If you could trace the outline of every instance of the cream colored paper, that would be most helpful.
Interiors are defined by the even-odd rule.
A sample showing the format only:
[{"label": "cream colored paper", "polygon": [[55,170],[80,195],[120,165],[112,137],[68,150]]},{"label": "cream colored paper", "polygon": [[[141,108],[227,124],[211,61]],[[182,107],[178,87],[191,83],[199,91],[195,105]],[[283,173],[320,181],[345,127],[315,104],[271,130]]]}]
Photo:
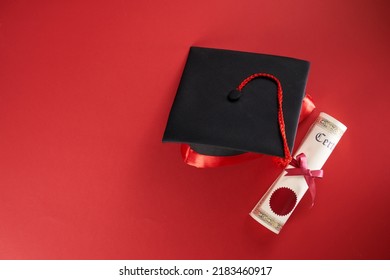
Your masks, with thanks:
[{"label": "cream colored paper", "polygon": [[[288,172],[284,171],[281,174],[257,204],[250,214],[254,219],[267,228],[278,234],[291,215],[298,204],[308,189],[308,186],[303,176],[284,176]],[[322,112],[311,127],[303,140],[301,145],[296,152],[294,157],[302,153],[306,155],[309,170],[318,170],[322,168],[325,163],[346,130],[346,126],[334,118]],[[293,191],[296,196],[296,202],[291,211],[285,215],[278,215],[271,209],[270,200],[273,194],[280,188],[287,188]],[[293,168],[290,164],[287,168]]]}]

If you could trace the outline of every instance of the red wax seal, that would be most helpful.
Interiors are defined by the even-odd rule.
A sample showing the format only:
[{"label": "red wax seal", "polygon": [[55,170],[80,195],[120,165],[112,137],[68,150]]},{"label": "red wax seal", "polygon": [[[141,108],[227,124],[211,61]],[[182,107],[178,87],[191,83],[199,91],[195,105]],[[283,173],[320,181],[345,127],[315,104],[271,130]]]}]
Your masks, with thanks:
[{"label": "red wax seal", "polygon": [[270,206],[273,212],[279,216],[283,216],[289,214],[293,209],[297,202],[297,197],[294,191],[290,189],[285,187],[280,187],[282,188],[279,188],[273,192],[270,198]]}]

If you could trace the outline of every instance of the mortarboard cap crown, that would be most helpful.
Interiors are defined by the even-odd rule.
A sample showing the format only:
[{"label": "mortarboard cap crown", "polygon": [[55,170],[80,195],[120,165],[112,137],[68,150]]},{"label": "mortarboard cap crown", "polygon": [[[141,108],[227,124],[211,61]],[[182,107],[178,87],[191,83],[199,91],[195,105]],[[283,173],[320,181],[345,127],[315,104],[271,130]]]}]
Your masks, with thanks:
[{"label": "mortarboard cap crown", "polygon": [[[283,139],[280,131],[277,82],[280,82],[283,92],[283,104],[282,109],[286,138],[290,152],[293,147],[310,64],[306,61],[287,57],[235,51],[195,47],[191,47],[174,102],[173,103],[162,142],[177,142],[189,144],[191,148],[201,154],[221,156],[239,154],[245,152],[252,152],[284,157],[285,153]],[[258,78],[249,80],[241,90],[236,89],[249,77],[256,73],[261,73],[277,78],[274,80],[262,75]]]}]

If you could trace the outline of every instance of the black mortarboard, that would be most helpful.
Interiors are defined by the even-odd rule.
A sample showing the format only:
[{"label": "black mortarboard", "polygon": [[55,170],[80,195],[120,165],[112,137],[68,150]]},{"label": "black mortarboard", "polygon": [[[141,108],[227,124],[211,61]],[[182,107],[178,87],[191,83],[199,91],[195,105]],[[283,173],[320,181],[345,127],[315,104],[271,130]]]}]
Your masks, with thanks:
[{"label": "black mortarboard", "polygon": [[[195,47],[191,47],[187,61],[171,111],[163,138],[163,142],[177,142],[189,144],[191,148],[201,154],[221,156],[238,154],[244,152],[252,152],[284,157],[285,153],[283,139],[280,132],[277,81],[279,81],[283,91],[283,104],[282,108],[285,126],[286,139],[291,152],[294,141],[309,69],[309,62],[287,57],[235,51]],[[255,77],[256,72],[276,78],[272,79],[266,76]],[[240,86],[244,85],[241,91],[236,89]]]}]

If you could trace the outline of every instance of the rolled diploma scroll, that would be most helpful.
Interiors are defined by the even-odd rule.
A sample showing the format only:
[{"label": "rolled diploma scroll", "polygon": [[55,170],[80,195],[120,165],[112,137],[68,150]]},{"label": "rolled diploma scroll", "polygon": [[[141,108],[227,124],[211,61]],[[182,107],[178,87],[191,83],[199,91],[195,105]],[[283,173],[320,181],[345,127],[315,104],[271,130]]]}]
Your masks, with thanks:
[{"label": "rolled diploma scroll", "polygon": [[[303,175],[291,176],[284,176],[288,173],[284,170],[282,173],[250,213],[251,217],[270,230],[278,234],[308,189],[308,186]],[[294,158],[298,155],[302,153],[306,154],[308,169],[313,170],[320,170],[328,158],[346,130],[346,126],[327,114],[322,112],[311,127],[303,140],[301,145],[295,153]],[[295,168],[290,165],[286,168]]]}]

